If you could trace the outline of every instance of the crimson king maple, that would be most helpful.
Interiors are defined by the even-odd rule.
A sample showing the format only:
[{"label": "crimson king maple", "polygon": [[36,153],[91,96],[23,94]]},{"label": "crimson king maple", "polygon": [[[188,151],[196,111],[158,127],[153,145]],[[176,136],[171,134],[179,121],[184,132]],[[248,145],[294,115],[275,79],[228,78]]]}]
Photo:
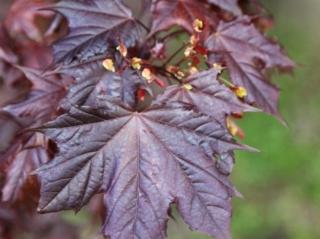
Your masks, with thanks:
[{"label": "crimson king maple", "polygon": [[78,211],[96,194],[104,194],[105,216],[102,233],[112,239],[142,238],[147,239],[164,239],[171,205],[175,204],[179,213],[192,230],[197,230],[218,239],[230,239],[231,201],[233,196],[238,194],[229,179],[234,163],[234,150],[255,150],[251,147],[237,143],[236,136],[243,137],[243,132],[235,123],[235,119],[243,117],[244,112],[264,111],[282,120],[278,107],[279,89],[267,78],[267,71],[274,68],[291,70],[295,65],[283,52],[278,43],[265,37],[261,19],[266,20],[257,1],[217,0],[150,0],[132,1],[142,8],[129,8],[124,0],[62,0],[55,3],[38,1],[34,7],[48,13],[45,17],[50,17],[51,28],[68,27],[68,33],[63,36],[53,35],[54,43],[49,43],[52,48],[52,62],[31,67],[16,59],[20,57],[9,45],[4,35],[0,40],[0,60],[27,78],[31,85],[25,99],[17,103],[4,106],[2,110],[21,122],[21,129],[17,133],[13,143],[1,158],[2,170],[6,176],[1,198],[7,201],[16,202],[24,195],[31,193],[29,176],[40,183],[40,196],[38,212],[45,213],[71,209]]}]

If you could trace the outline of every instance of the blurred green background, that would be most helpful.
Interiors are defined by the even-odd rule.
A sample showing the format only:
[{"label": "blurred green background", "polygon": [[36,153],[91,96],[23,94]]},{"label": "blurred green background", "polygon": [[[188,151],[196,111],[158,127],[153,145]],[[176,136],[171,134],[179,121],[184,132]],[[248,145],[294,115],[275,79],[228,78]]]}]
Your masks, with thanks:
[{"label": "blurred green background", "polygon": [[[240,124],[246,133],[245,143],[260,149],[262,153],[238,153],[236,166],[232,178],[239,191],[244,195],[244,199],[234,199],[234,214],[232,223],[233,239],[320,239],[320,233],[320,94],[320,27],[320,0],[263,0],[263,4],[273,15],[276,21],[275,28],[270,32],[271,36],[276,36],[286,49],[290,57],[296,61],[298,66],[293,75],[282,75],[276,74],[273,79],[280,84],[282,90],[281,101],[281,111],[288,124],[287,128],[269,116],[261,114],[247,114],[245,118]],[[191,233],[176,215],[176,221],[170,220],[168,239],[208,239],[209,237],[195,233]],[[83,211],[75,216],[71,211],[64,214],[64,218],[76,225],[85,226],[90,217]]]}]

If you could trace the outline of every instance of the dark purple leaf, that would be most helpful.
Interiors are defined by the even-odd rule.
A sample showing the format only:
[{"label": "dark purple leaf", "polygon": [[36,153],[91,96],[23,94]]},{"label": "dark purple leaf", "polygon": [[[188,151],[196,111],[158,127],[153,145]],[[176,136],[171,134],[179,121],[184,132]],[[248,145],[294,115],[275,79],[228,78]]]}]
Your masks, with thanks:
[{"label": "dark purple leaf", "polygon": [[225,125],[225,117],[233,113],[241,113],[245,111],[256,111],[254,108],[247,105],[240,101],[230,89],[218,82],[217,78],[219,74],[219,71],[213,69],[211,70],[205,71],[192,75],[185,80],[185,84],[190,84],[193,88],[190,90],[186,89],[183,85],[181,86],[176,85],[168,87],[163,94],[158,97],[157,102],[161,103],[178,101],[186,103],[193,105],[197,107],[201,113],[212,116],[221,123]]},{"label": "dark purple leaf", "polygon": [[[2,192],[2,200],[8,202],[13,203],[17,201],[23,202],[26,204],[31,201],[34,205],[37,202],[39,194],[38,192],[39,186],[36,176],[29,175],[35,170],[45,163],[49,161],[50,157],[48,150],[48,143],[46,138],[43,134],[35,133],[33,134],[24,134],[13,144],[8,153],[4,155],[8,165],[5,169],[6,179]],[[1,156],[0,160],[3,160]]]},{"label": "dark purple leaf", "polygon": [[269,40],[258,31],[255,28],[248,17],[242,17],[229,23],[221,22],[218,27],[217,32],[211,35],[206,44],[211,53],[211,57],[215,59],[220,55],[227,65],[232,80],[236,85],[245,87],[248,91],[247,102],[255,104],[267,112],[278,116],[278,97],[279,93],[277,87],[271,84],[266,78],[261,66],[257,65],[257,61],[261,61],[264,67],[268,69],[275,67],[290,69],[294,67],[294,63],[283,53],[279,45]]},{"label": "dark purple leaf", "polygon": [[53,16],[52,12],[48,11],[40,10],[42,8],[48,7],[49,4],[54,2],[56,0],[47,0],[43,1],[35,0],[15,0],[8,11],[7,16],[4,22],[5,26],[9,31],[11,36],[30,39],[31,40],[39,43],[44,41],[44,30],[40,26],[46,24],[44,23],[50,22]]},{"label": "dark purple leaf", "polygon": [[181,26],[191,33],[193,32],[193,22],[197,19],[203,20],[210,25],[215,26],[218,20],[217,19],[215,12],[210,10],[209,6],[210,5],[203,1],[185,0],[155,0],[152,7],[153,11],[153,18],[152,33],[156,32],[166,30],[175,25]]},{"label": "dark purple leaf", "polygon": [[87,75],[85,70],[80,74],[76,78],[77,83],[73,86],[70,89],[66,99],[66,104],[82,105],[91,106],[94,104],[98,95],[106,95],[111,96],[117,98],[133,107],[137,106],[137,100],[136,93],[139,88],[143,88],[150,92],[146,80],[141,77],[137,72],[129,68],[123,72],[119,73],[115,73],[107,71],[103,67],[101,62],[96,64],[91,64],[90,68],[88,67]]},{"label": "dark purple leaf", "polygon": [[4,24],[0,24],[0,58],[1,62],[3,60],[7,62],[14,63],[16,63],[18,59],[14,52],[13,51],[11,42],[9,37],[7,31],[3,25]]},{"label": "dark purple leaf", "polygon": [[[6,177],[6,182],[3,189],[3,200],[13,203],[18,200],[33,201],[34,204],[38,198],[38,186],[37,177],[28,175],[33,171],[37,169],[42,164],[48,162],[52,154],[52,150],[49,146],[48,140],[42,134],[25,131],[16,133],[16,138],[6,152],[1,155],[0,159],[2,167]],[[32,83],[32,88],[24,100],[20,102],[6,106],[2,109],[14,116],[25,127],[34,127],[39,126],[46,122],[55,118],[58,114],[58,107],[61,100],[66,94],[66,80],[54,75],[47,76],[39,71],[24,67],[18,67]]]},{"label": "dark purple leaf", "polygon": [[57,110],[60,102],[66,93],[66,89],[67,83],[66,79],[59,77],[56,75],[47,75],[39,71],[24,67],[18,67],[26,76],[30,80],[33,86],[31,90],[23,101],[13,104],[7,106],[2,109],[8,112],[17,117],[24,118],[29,118],[36,122],[41,124],[52,119],[53,117],[57,115]]},{"label": "dark purple leaf", "polygon": [[165,106],[157,105],[142,113],[134,112],[121,105],[104,98],[100,100],[97,111],[88,107],[72,108],[69,113],[46,125],[43,131],[51,138],[57,142],[60,152],[52,162],[42,167],[39,171],[42,186],[39,210],[43,212],[57,211],[67,209],[80,209],[96,193],[104,190],[107,209],[107,216],[104,228],[104,233],[112,238],[165,238],[165,230],[168,217],[167,213],[171,203],[176,202],[180,213],[186,222],[193,229],[201,231],[220,239],[230,238],[229,227],[231,212],[231,200],[234,190],[227,177],[216,168],[216,160],[212,155],[223,155],[235,149],[244,148],[235,142],[224,127],[212,118],[195,112],[188,105],[174,104]]},{"label": "dark purple leaf", "polygon": [[110,0],[106,1],[102,0],[63,0],[55,5],[53,9],[61,13],[67,18],[69,25],[69,34],[54,45],[54,50],[55,62],[63,65],[78,64],[82,64],[87,61],[91,60],[98,56],[105,55],[109,48],[115,48],[119,42],[123,42],[128,47],[133,46],[141,36],[141,27],[132,16],[131,10],[126,7],[120,0]]},{"label": "dark purple leaf", "polygon": [[214,4],[222,9],[226,10],[235,14],[236,15],[240,15],[241,13],[241,11],[238,5],[238,0],[209,0],[207,1],[213,4]]}]

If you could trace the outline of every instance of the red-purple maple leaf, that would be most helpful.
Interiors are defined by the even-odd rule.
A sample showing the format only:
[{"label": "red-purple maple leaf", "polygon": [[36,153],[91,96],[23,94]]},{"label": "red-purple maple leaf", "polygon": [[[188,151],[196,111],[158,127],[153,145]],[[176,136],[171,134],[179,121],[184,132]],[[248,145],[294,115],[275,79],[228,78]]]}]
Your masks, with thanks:
[{"label": "red-purple maple leaf", "polygon": [[235,14],[235,15],[239,15],[241,14],[241,10],[238,5],[238,0],[209,0],[207,1],[213,4],[214,4],[222,9],[226,10]]},{"label": "red-purple maple leaf", "polygon": [[197,19],[204,20],[207,24],[215,26],[218,22],[218,18],[216,17],[216,13],[210,9],[210,5],[204,1],[186,0],[158,0],[153,2],[153,7],[152,5],[153,13],[153,18],[152,31],[153,33],[164,30],[168,30],[171,26],[177,25],[181,26],[191,33],[194,31],[193,26],[193,22]]},{"label": "red-purple maple leaf", "polygon": [[[167,88],[164,93],[157,98],[157,102],[161,103],[178,101],[194,105],[201,113],[212,116],[220,123],[225,124],[226,115],[231,115],[232,113],[239,114],[246,111],[256,111],[256,109],[240,101],[232,91],[224,85],[220,83],[217,78],[220,72],[214,69],[203,71],[190,76],[184,81],[184,85],[174,85]],[[186,89],[186,84],[191,84],[191,89]]]},{"label": "red-purple maple leaf", "polygon": [[263,70],[256,64],[258,60],[263,62],[264,68],[269,69],[275,67],[290,69],[294,67],[294,63],[283,53],[279,45],[266,38],[263,34],[256,30],[248,17],[242,17],[237,20],[230,22],[225,22],[221,21],[217,29],[206,42],[207,47],[211,53],[211,58],[216,59],[222,57],[222,60],[226,63],[231,79],[235,84],[246,88],[248,92],[247,102],[254,104],[269,113],[279,116],[278,107],[279,89],[267,80]]},{"label": "red-purple maple leaf", "polygon": [[[19,199],[29,197],[33,194],[36,199],[38,195],[37,190],[30,190],[35,188],[39,190],[36,177],[29,174],[44,163],[48,162],[53,153],[48,140],[45,136],[35,132],[22,131],[17,133],[17,137],[6,152],[0,157],[1,165],[5,172],[6,180],[3,190],[3,200],[14,202]],[[18,67],[32,83],[32,88],[24,100],[20,102],[6,106],[2,109],[18,119],[25,128],[30,127],[37,127],[57,116],[57,112],[61,99],[66,95],[66,84],[65,80],[53,75],[49,76],[44,75],[39,71],[24,67]],[[31,196],[31,200],[36,201]]]},{"label": "red-purple maple leaf", "polygon": [[165,238],[166,223],[168,219],[168,210],[171,203],[176,202],[179,211],[185,221],[193,229],[201,231],[220,239],[230,238],[229,224],[231,213],[231,200],[234,190],[227,177],[216,168],[216,159],[212,155],[221,155],[243,147],[235,142],[224,127],[207,116],[195,112],[191,106],[177,103],[165,105],[154,105],[150,109],[140,113],[132,111],[128,108],[107,98],[101,98],[95,110],[89,107],[71,108],[70,112],[60,117],[44,126],[43,132],[57,143],[60,150],[58,155],[48,164],[39,169],[38,173],[41,180],[41,196],[39,208],[40,212],[49,212],[67,209],[79,209],[88,202],[93,195],[104,190],[107,209],[107,216],[104,227],[104,233],[112,238]]},{"label": "red-purple maple leaf", "polygon": [[134,18],[130,9],[125,6],[120,0],[111,0],[107,1],[95,0],[84,0],[80,1],[76,0],[63,0],[52,7],[52,9],[61,13],[67,18],[69,26],[69,34],[54,44],[54,50],[55,62],[63,65],[78,64],[80,65],[86,62],[102,55],[105,55],[109,48],[114,47],[121,42],[128,47],[134,46],[141,36],[141,27]]}]

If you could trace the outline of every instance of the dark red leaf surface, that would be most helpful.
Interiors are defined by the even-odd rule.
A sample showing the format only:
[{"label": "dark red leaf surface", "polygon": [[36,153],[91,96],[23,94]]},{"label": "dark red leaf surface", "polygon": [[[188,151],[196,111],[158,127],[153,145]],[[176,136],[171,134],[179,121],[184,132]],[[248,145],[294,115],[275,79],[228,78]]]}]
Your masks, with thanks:
[{"label": "dark red leaf surface", "polygon": [[238,5],[238,0],[209,0],[207,1],[218,6],[223,9],[231,12],[237,15],[240,15],[241,13],[241,11]]},{"label": "dark red leaf surface", "polygon": [[30,40],[38,42],[44,42],[44,33],[46,26],[47,22],[53,17],[53,13],[49,11],[39,10],[48,6],[49,4],[54,2],[54,0],[48,0],[44,1],[40,0],[15,0],[8,12],[5,21],[5,25],[9,31],[11,36],[23,36]]},{"label": "dark red leaf surface", "polygon": [[141,28],[133,17],[130,9],[125,6],[120,0],[111,0],[107,1],[95,0],[84,0],[80,1],[76,0],[63,0],[54,6],[54,9],[62,14],[67,18],[69,25],[69,34],[54,45],[54,50],[55,62],[63,65],[78,64],[85,62],[98,56],[105,54],[110,47],[115,45],[121,41],[128,47],[134,45],[141,35]]},{"label": "dark red leaf surface", "polygon": [[[17,133],[18,137],[13,142],[5,154],[1,155],[0,160],[6,176],[6,181],[3,190],[2,200],[7,201],[11,201],[12,203],[18,200],[33,201],[34,204],[38,198],[38,182],[36,177],[29,175],[35,170],[43,164],[48,162],[53,153],[45,136],[38,133],[25,131],[21,133]],[[22,67],[18,67],[32,83],[32,88],[30,92],[23,101],[4,107],[3,110],[9,113],[20,121],[23,127],[34,127],[39,126],[57,116],[57,112],[60,101],[66,95],[66,82],[62,79],[55,76],[45,76],[40,71]]]},{"label": "dark red leaf surface", "polygon": [[7,62],[16,63],[17,61],[17,57],[13,51],[12,47],[13,47],[11,42],[7,31],[3,25],[4,24],[0,24],[0,58],[1,62],[3,60]]},{"label": "dark red leaf surface", "polygon": [[217,18],[214,11],[211,11],[209,4],[203,1],[185,0],[158,0],[153,2],[153,14],[154,18],[152,28],[152,32],[156,32],[168,29],[174,25],[178,25],[181,26],[190,32],[194,31],[192,26],[194,21],[197,19],[203,20],[210,25],[215,25],[217,22]]},{"label": "dark red leaf surface", "polygon": [[28,68],[22,67],[18,67],[26,76],[32,83],[32,87],[30,92],[24,100],[15,104],[9,105],[3,108],[6,111],[17,117],[26,118],[32,118],[35,122],[39,122],[41,124],[51,119],[56,115],[58,107],[60,102],[66,94],[66,89],[67,83],[64,79],[54,75],[45,75],[40,71]]},{"label": "dark red leaf surface", "polygon": [[237,85],[245,87],[248,91],[247,102],[255,104],[266,112],[279,116],[278,105],[279,92],[278,88],[268,81],[265,75],[256,63],[257,59],[263,62],[265,68],[269,69],[273,67],[285,68],[290,69],[294,67],[294,63],[283,53],[279,45],[269,40],[257,30],[255,28],[248,17],[242,17],[237,20],[228,23],[226,22],[221,22],[218,27],[217,32],[211,35],[206,44],[213,56],[221,55],[227,65],[232,81]]},{"label": "dark red leaf surface", "polygon": [[187,103],[193,105],[198,108],[200,112],[204,114],[209,115],[213,117],[221,123],[225,125],[225,119],[226,115],[230,115],[233,113],[241,113],[247,111],[255,111],[257,110],[240,101],[230,89],[218,82],[217,78],[220,72],[214,69],[209,70],[201,72],[193,75],[186,79],[184,83],[192,86],[191,90],[187,89],[183,86],[176,85],[168,87],[163,94],[158,97],[157,101],[163,103],[168,102],[172,102],[177,101]]},{"label": "dark red leaf surface", "polygon": [[[197,230],[217,239],[230,239],[231,199],[237,192],[229,180],[235,161],[235,150],[251,150],[251,148],[237,143],[233,136],[244,135],[230,117],[244,118],[244,112],[258,111],[255,106],[279,117],[278,106],[279,90],[266,76],[270,69],[277,68],[289,70],[295,65],[284,53],[277,43],[268,39],[262,32],[273,24],[266,15],[261,5],[250,1],[224,0],[152,0],[131,1],[115,0],[15,0],[12,5],[4,22],[0,24],[0,74],[7,88],[22,87],[18,97],[6,101],[5,106],[1,110],[1,138],[14,139],[2,145],[11,145],[0,157],[0,187],[2,199],[15,208],[11,211],[3,210],[0,202],[0,230],[6,230],[6,238],[12,234],[12,220],[16,220],[19,234],[21,225],[16,218],[22,208],[33,209],[39,199],[39,212],[43,213],[71,209],[78,211],[95,195],[99,196],[91,213],[96,218],[104,217],[103,235],[111,239],[164,239],[171,208],[173,203],[182,217],[192,230]],[[33,238],[50,238],[51,233],[36,232]],[[52,238],[79,238],[71,232],[65,236],[58,234]],[[37,229],[42,224],[30,219]],[[4,130],[9,124],[14,128]],[[253,15],[253,20],[244,14]]]},{"label": "dark red leaf surface", "polygon": [[146,82],[139,73],[129,68],[124,71],[125,72],[117,73],[110,72],[103,68],[102,63],[98,63],[96,64],[92,63],[91,66],[83,70],[79,69],[81,73],[76,75],[76,84],[70,88],[67,98],[66,102],[67,104],[82,105],[92,106],[94,103],[98,95],[106,95],[114,97],[119,99],[133,107],[137,106],[137,90],[141,88],[150,91],[150,90]]},{"label": "dark red leaf surface", "polygon": [[13,203],[18,201],[26,203],[26,202],[30,202],[36,205],[39,195],[39,184],[36,176],[30,175],[33,171],[49,161],[50,157],[48,154],[48,143],[46,137],[38,133],[33,134],[25,134],[11,147],[5,158],[0,157],[0,160],[7,160],[7,165],[4,170],[6,174],[6,180],[2,192],[2,200],[8,202]]},{"label": "dark red leaf surface", "polygon": [[225,129],[211,118],[195,112],[187,105],[153,106],[150,110],[140,113],[132,112],[122,105],[110,101],[106,98],[100,100],[98,109],[94,110],[86,107],[80,108],[72,108],[69,114],[63,115],[53,122],[47,124],[43,130],[49,137],[57,142],[60,148],[60,152],[53,161],[39,170],[42,185],[40,205],[40,212],[56,211],[66,209],[80,209],[96,193],[102,190],[105,192],[105,202],[108,208],[104,232],[112,238],[165,238],[165,229],[168,218],[167,212],[171,203],[177,202],[178,209],[186,222],[193,228],[209,234],[218,238],[230,238],[229,225],[231,210],[230,202],[234,190],[227,177],[221,174],[215,166],[216,159],[212,158],[212,154],[223,154],[242,147],[235,142]]}]

